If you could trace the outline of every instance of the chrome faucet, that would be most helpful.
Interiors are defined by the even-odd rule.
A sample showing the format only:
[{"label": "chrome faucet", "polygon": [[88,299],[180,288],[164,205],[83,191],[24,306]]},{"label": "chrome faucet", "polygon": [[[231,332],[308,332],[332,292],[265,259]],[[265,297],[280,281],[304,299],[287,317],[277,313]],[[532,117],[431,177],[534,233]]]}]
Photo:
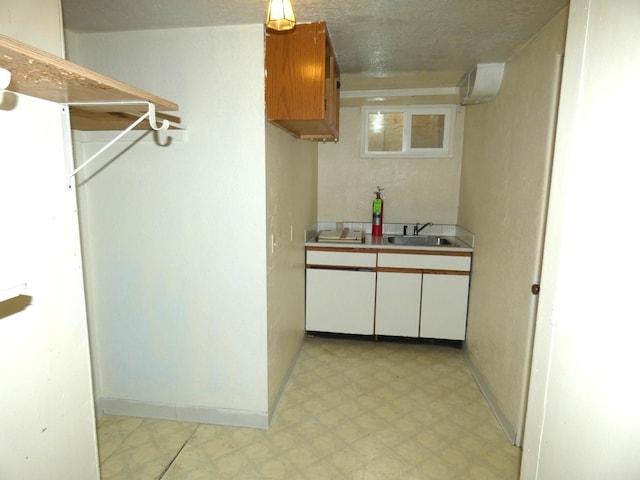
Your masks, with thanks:
[{"label": "chrome faucet", "polygon": [[418,223],[416,223],[414,227],[413,234],[416,236],[425,228],[429,226],[432,226],[433,224],[432,222],[428,222],[421,226],[420,227]]}]

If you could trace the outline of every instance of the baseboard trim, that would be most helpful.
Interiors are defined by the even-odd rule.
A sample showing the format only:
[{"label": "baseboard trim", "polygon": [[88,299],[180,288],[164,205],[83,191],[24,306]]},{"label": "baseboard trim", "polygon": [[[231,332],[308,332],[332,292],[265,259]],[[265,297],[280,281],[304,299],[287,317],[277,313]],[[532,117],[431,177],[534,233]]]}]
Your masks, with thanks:
[{"label": "baseboard trim", "polygon": [[118,415],[198,423],[265,429],[269,429],[269,417],[268,412],[262,412],[217,408],[197,406],[168,404],[112,398],[100,398],[98,402],[98,417],[105,415]]},{"label": "baseboard trim", "polygon": [[466,347],[464,350],[464,355],[466,363],[480,390],[488,403],[493,414],[504,433],[512,445],[520,446],[517,442],[518,437],[516,428],[512,425],[499,407],[497,400],[490,387],[488,382],[474,362],[471,354]]}]

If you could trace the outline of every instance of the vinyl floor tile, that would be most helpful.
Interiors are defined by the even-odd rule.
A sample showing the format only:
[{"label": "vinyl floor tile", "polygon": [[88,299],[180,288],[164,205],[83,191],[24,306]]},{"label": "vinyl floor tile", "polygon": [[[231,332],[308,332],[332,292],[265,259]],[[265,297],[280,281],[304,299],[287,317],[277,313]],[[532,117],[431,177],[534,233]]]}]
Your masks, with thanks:
[{"label": "vinyl floor tile", "polygon": [[102,480],[251,480],[255,479],[302,480],[448,480],[517,480],[520,463],[520,449],[511,446],[502,432],[465,364],[462,351],[448,346],[386,342],[374,342],[317,337],[307,339],[268,430],[164,421],[129,417],[106,416],[97,424]]}]

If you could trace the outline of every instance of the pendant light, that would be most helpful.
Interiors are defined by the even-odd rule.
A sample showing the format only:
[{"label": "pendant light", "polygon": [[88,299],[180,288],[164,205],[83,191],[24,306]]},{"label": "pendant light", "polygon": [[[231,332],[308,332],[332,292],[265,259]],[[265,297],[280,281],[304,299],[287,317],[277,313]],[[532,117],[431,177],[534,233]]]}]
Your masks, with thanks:
[{"label": "pendant light", "polygon": [[266,26],[274,30],[281,31],[290,30],[294,28],[295,24],[295,18],[292,6],[290,0],[270,0],[267,17]]}]

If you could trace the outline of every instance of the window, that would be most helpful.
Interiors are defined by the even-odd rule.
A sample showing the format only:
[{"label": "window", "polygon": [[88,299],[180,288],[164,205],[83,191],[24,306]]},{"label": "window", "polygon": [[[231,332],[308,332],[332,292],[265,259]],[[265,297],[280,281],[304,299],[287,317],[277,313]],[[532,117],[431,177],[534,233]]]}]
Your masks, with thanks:
[{"label": "window", "polygon": [[361,156],[369,158],[385,157],[425,158],[434,157],[453,157],[453,145],[456,105],[439,105],[437,106],[403,107],[362,107],[362,135]]}]

